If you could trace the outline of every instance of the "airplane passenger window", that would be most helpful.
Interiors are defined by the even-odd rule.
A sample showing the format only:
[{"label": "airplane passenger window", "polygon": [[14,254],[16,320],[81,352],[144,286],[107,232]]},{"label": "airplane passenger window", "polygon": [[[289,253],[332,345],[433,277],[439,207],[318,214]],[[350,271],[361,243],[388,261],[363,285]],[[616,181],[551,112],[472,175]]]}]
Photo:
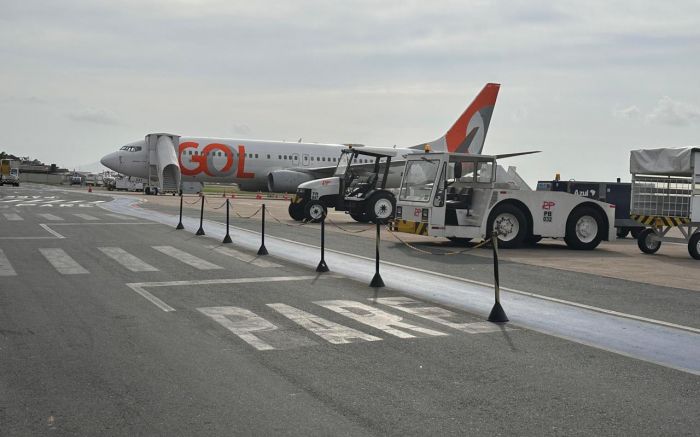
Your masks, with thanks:
[{"label": "airplane passenger window", "polygon": [[286,154],[285,156],[284,154],[284,159],[287,160],[288,159]]},{"label": "airplane passenger window", "polygon": [[258,158],[258,154],[255,154],[255,158],[257,159]]},{"label": "airplane passenger window", "polygon": [[267,159],[270,159],[270,154],[267,154]]},{"label": "airplane passenger window", "polygon": [[327,159],[324,157],[322,157],[322,161],[325,161]]},{"label": "airplane passenger window", "polygon": [[282,155],[278,155],[278,159],[281,160],[282,159]]},{"label": "airplane passenger window", "polygon": [[316,160],[319,161],[320,161],[320,157],[316,157]]}]

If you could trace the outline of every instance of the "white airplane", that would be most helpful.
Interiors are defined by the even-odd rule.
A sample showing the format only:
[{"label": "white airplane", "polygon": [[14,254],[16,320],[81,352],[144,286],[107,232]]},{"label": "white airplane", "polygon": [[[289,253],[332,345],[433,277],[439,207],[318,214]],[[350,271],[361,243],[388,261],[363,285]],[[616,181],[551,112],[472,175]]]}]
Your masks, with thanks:
[{"label": "white airplane", "polygon": [[[329,144],[194,137],[183,137],[167,134],[150,134],[145,139],[124,145],[117,151],[104,156],[100,161],[104,166],[128,176],[147,178],[152,174],[155,165],[151,160],[155,153],[149,153],[150,136],[167,136],[178,157],[168,151],[174,164],[176,158],[179,169],[166,169],[176,165],[162,165],[176,182],[175,187],[179,187],[181,182],[215,182],[236,183],[245,191],[267,190],[271,192],[294,192],[300,183],[333,175],[341,150],[346,149],[347,144]],[[499,90],[500,84],[488,83],[447,132],[441,137],[431,142],[396,150],[411,154],[423,150],[426,144],[434,151],[442,151],[481,154]]]}]

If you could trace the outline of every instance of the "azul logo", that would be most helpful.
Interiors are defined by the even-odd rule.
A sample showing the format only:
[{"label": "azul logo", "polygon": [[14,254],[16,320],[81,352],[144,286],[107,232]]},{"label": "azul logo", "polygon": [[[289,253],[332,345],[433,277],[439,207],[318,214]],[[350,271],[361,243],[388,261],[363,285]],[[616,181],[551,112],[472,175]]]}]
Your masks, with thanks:
[{"label": "azul logo", "polygon": [[573,194],[576,195],[593,198],[596,196],[596,190],[592,189],[580,190],[576,189]]},{"label": "azul logo", "polygon": [[[255,173],[245,172],[245,161],[246,155],[245,146],[239,145],[237,154],[234,153],[231,147],[220,143],[212,143],[205,146],[200,150],[198,142],[184,142],[179,145],[179,164],[183,175],[192,176],[205,175],[215,177],[229,176],[244,179],[250,179],[255,177]],[[233,165],[237,160],[237,166]]]}]

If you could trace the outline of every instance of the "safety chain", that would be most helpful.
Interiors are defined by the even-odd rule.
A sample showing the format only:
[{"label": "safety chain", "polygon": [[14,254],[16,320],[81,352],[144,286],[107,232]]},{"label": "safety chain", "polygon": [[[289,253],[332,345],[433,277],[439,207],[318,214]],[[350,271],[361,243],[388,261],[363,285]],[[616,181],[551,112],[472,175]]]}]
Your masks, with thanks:
[{"label": "safety chain", "polygon": [[330,223],[337,228],[344,232],[353,234],[357,234],[368,231],[369,230],[374,229],[374,226],[371,226],[364,229],[358,230],[349,230],[344,228],[338,224],[336,223],[326,215],[325,217],[328,221]]},{"label": "safety chain", "polygon": [[386,226],[387,231],[389,231],[395,238],[408,247],[414,250],[425,254],[441,256],[447,256],[461,254],[478,248],[483,246],[487,244],[491,241],[491,237],[479,243],[474,246],[457,251],[447,252],[441,252],[437,253],[425,250],[417,247],[409,243],[398,236],[390,227],[391,226]]},{"label": "safety chain", "polygon": [[[236,212],[234,212],[235,214],[238,218],[249,219],[257,215],[262,209],[262,207],[259,207],[252,215],[248,216],[243,216]],[[267,210],[268,215],[269,214],[269,210]]]},{"label": "safety chain", "polygon": [[[227,201],[224,201],[220,206],[216,207],[212,207],[213,210],[218,210],[224,207],[227,203]],[[208,204],[208,202],[205,197],[205,203]]]},{"label": "safety chain", "polygon": [[302,221],[301,223],[297,224],[292,224],[284,222],[283,222],[276,217],[271,213],[269,209],[265,211],[269,216],[273,218],[278,224],[281,224],[290,227],[302,227],[312,222],[310,221]]},{"label": "safety chain", "polygon": [[199,197],[198,197],[192,202],[188,202],[183,199],[183,203],[187,204],[188,205],[192,205],[196,204],[200,202]]}]

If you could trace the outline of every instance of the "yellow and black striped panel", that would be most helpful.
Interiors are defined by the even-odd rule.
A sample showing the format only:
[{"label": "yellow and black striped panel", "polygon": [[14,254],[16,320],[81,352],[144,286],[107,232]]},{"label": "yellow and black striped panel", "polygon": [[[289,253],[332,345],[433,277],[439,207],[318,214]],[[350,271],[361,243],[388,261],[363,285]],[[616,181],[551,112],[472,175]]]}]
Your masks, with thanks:
[{"label": "yellow and black striped panel", "polygon": [[647,215],[631,214],[630,216],[632,219],[645,225],[658,227],[663,226],[675,227],[680,225],[687,224],[691,222],[690,218],[685,217],[663,216]]},{"label": "yellow and black striped panel", "polygon": [[393,222],[393,230],[395,231],[420,235],[428,235],[427,223],[416,222],[412,221],[402,220],[397,220]]}]

